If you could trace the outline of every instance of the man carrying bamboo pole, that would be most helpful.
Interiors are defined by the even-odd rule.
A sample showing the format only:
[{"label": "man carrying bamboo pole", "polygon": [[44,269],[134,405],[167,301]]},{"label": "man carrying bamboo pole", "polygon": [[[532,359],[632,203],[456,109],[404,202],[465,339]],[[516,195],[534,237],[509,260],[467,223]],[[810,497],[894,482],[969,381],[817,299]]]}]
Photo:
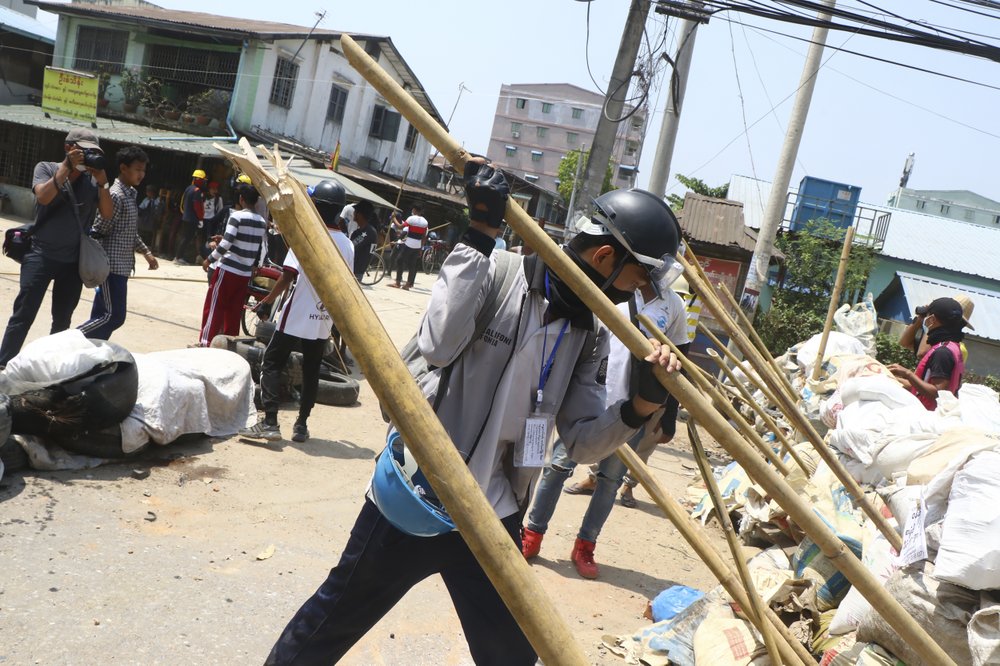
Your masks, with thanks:
[{"label": "man carrying bamboo pole", "polygon": [[[630,437],[667,400],[667,393],[652,372],[656,363],[670,372],[680,368],[677,359],[658,343],[639,371],[631,397],[605,408],[608,333],[574,292],[538,258],[526,260],[506,253],[491,258],[503,219],[509,189],[501,174],[485,164],[471,162],[465,173],[471,226],[443,265],[415,341],[430,370],[420,379],[421,387],[513,541],[520,546],[519,523],[556,426],[571,456],[582,463],[600,460]],[[336,568],[290,621],[269,655],[267,665],[336,663],[414,584],[438,572],[448,587],[476,664],[534,665],[537,655],[446,513],[435,505],[433,491],[395,435],[377,462],[370,490]],[[610,192],[595,201],[594,225],[601,233],[580,234],[564,252],[615,302],[625,301],[635,289],[659,279],[677,249],[676,221],[662,200],[640,190]],[[491,315],[481,331],[476,319],[487,306]]]}]

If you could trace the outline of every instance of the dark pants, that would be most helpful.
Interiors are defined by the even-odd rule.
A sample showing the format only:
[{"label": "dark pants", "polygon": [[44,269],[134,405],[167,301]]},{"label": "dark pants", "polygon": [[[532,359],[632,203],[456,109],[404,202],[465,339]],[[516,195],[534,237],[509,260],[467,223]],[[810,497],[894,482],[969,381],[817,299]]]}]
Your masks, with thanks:
[{"label": "dark pants", "polygon": [[63,263],[44,258],[39,252],[31,251],[23,258],[20,273],[20,290],[14,301],[11,315],[0,348],[0,365],[5,365],[18,354],[36,317],[50,283],[54,283],[52,297],[52,324],[50,333],[55,333],[68,329],[72,316],[81,296],[82,286],[77,263]]},{"label": "dark pants", "polygon": [[[175,247],[174,256],[176,260],[186,259],[191,257],[190,250],[193,242],[198,232],[198,221],[181,220],[180,239]],[[194,255],[197,256],[197,251]]]},{"label": "dark pants", "polygon": [[[328,666],[335,663],[415,585],[435,573],[440,574],[449,592],[462,625],[475,663],[479,665],[528,666],[536,663],[535,652],[459,533],[453,532],[430,538],[410,536],[394,528],[381,514],[370,500],[366,500],[338,564],[311,598],[305,602],[286,627],[268,657],[266,665]],[[520,548],[519,517],[515,515],[501,521],[511,537]],[[436,609],[428,608],[423,612],[436,613]]]},{"label": "dark pants", "polygon": [[266,348],[262,361],[260,381],[261,391],[261,400],[265,413],[276,413],[280,406],[281,376],[290,355],[297,343],[302,345],[302,384],[300,394],[299,417],[304,420],[308,417],[316,401],[321,363],[326,344],[326,339],[312,340],[301,339],[276,330]]},{"label": "dark pants", "polygon": [[420,260],[421,248],[412,248],[404,245],[399,248],[399,253],[396,260],[396,282],[401,284],[403,271],[408,269],[408,279],[406,285],[413,287]]},{"label": "dark pants", "polygon": [[79,327],[86,337],[93,339],[108,340],[113,331],[121,327],[125,321],[127,312],[127,292],[128,276],[111,273],[96,292],[90,319]]}]

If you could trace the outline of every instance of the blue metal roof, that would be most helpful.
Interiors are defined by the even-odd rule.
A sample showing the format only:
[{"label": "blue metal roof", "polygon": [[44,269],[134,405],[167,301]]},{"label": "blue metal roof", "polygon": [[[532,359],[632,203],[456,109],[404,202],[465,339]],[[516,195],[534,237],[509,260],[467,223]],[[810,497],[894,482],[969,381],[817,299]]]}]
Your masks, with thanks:
[{"label": "blue metal roof", "polygon": [[[968,336],[1000,341],[1000,293],[975,288],[957,283],[901,272],[896,273],[908,307],[907,312],[911,314],[916,306],[929,303],[939,297],[953,297],[959,293],[968,296],[975,306],[969,321],[975,329],[966,331]],[[891,282],[886,291],[892,288]]]},{"label": "blue metal roof", "polygon": [[989,227],[893,208],[890,222],[881,254],[885,256],[909,261],[966,274],[1000,280],[1000,263],[995,256],[1000,245],[1000,228]]},{"label": "blue metal roof", "polygon": [[56,35],[56,28],[48,26],[32,17],[5,7],[0,7],[0,29],[43,41],[54,46]]}]

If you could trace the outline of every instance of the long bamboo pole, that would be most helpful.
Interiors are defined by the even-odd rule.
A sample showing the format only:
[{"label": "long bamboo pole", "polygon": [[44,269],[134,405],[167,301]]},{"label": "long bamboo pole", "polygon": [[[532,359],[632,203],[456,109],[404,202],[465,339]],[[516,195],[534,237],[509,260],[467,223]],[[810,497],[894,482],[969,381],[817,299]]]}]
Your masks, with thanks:
[{"label": "long bamboo pole", "polygon": [[[739,358],[725,345],[719,339],[703,322],[699,321],[697,325],[697,330],[707,337],[712,344],[736,367],[743,367]],[[781,410],[781,404],[772,389],[772,387],[757,374],[746,373],[747,379],[756,386],[771,403]]]},{"label": "long bamboo pole", "polygon": [[283,233],[374,390],[388,410],[398,430],[471,549],[544,663],[585,665],[589,662],[557,609],[543,589],[488,502],[451,439],[397,353],[395,347],[342,256],[336,250],[302,184],[289,174],[278,156],[274,156],[278,176],[271,176],[261,167],[246,139],[241,139],[242,156],[216,144],[216,148],[237,162],[266,200]]},{"label": "long bamboo pole", "polygon": [[887,520],[865,496],[863,491],[832,450],[828,447],[810,422],[799,409],[796,400],[780,389],[782,380],[772,366],[767,363],[732,319],[710,285],[706,284],[697,272],[685,258],[678,254],[677,258],[684,268],[690,287],[696,289],[702,296],[704,304],[709,308],[716,320],[730,336],[758,374],[774,388],[779,407],[791,425],[804,435],[845,488],[847,492],[879,530],[897,550],[901,547],[901,537]]},{"label": "long bamboo pole", "polygon": [[712,384],[709,376],[691,360],[683,355],[674,343],[645,315],[639,314],[637,320],[663,344],[669,347],[672,352],[681,360],[682,367],[692,379],[694,384],[701,392],[709,400],[743,433],[745,439],[757,448],[760,453],[785,477],[790,473],[789,468],[756,431],[736,409],[727,397]]},{"label": "long bamboo pole", "polygon": [[714,349],[708,348],[707,353],[720,368],[725,376],[734,386],[748,406],[761,418],[764,423],[774,434],[782,446],[783,450],[791,457],[808,478],[810,474],[805,463],[778,425],[762,406],[758,404],[743,384],[739,381]]},{"label": "long bamboo pole", "polygon": [[[629,470],[630,476],[638,481],[727,592],[742,608],[751,609],[750,597],[737,576],[718,549],[713,545],[700,526],[673,497],[668,494],[634,451],[626,445],[618,448],[615,452]],[[778,648],[785,662],[792,664],[798,662],[811,665],[815,663],[815,659],[793,635],[781,619],[769,608],[765,608],[764,613],[781,639],[778,643]]]},{"label": "long bamboo pole", "polygon": [[811,378],[814,382],[818,380],[822,369],[825,352],[830,332],[832,328],[835,313],[838,308],[841,294],[845,278],[848,261],[856,229],[852,226],[847,231],[839,261],[834,287],[830,296],[830,300],[819,345],[817,357],[812,370]]},{"label": "long bamboo pole", "polygon": [[689,439],[693,449],[694,457],[717,515],[735,564],[737,572],[751,603],[750,607],[744,609],[751,621],[761,634],[771,662],[775,666],[781,666],[781,660],[772,628],[766,620],[765,606],[757,592],[743,555],[741,546],[716,480],[701,442],[694,422],[689,420],[687,424]]},{"label": "long bamboo pole", "polygon": [[[703,425],[713,436],[810,537],[819,548],[912,648],[931,662],[946,665],[955,664],[951,659],[881,585],[829,528],[795,492],[781,476],[747,444],[685,377],[656,365],[654,374],[699,423]],[[642,334],[526,213],[521,207],[509,198],[505,212],[505,220],[537,253],[547,266],[557,274],[608,327],[634,355],[643,358],[651,352],[652,346]],[[414,99],[347,35],[342,35],[341,45],[351,65],[396,108],[457,168],[463,171],[468,154]]]}]

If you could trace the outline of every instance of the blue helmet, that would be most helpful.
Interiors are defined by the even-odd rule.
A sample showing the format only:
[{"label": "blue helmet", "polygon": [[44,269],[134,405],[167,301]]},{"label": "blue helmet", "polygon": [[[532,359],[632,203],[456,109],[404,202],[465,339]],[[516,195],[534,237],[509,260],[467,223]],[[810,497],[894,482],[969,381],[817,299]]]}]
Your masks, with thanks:
[{"label": "blue helmet", "polygon": [[371,497],[383,516],[397,529],[413,536],[429,537],[443,534],[455,529],[455,525],[439,500],[435,497],[428,481],[405,446],[398,432],[393,429],[388,438],[386,448],[378,458],[371,486]]}]

